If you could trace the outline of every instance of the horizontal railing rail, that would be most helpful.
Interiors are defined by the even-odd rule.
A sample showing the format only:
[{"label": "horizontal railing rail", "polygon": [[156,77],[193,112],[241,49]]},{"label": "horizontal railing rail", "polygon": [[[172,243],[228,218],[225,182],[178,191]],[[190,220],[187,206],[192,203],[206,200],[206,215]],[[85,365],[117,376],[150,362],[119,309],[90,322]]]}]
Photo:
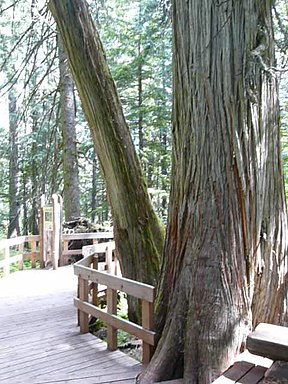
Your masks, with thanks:
[{"label": "horizontal railing rail", "polygon": [[[98,264],[97,256],[95,254],[103,252],[104,248],[113,250],[114,242],[104,243],[84,248],[83,253],[87,255],[74,265],[74,272],[78,277],[78,298],[74,298],[74,304],[79,312],[79,318],[80,330],[83,334],[89,332],[89,316],[100,319],[107,324],[107,345],[109,350],[113,350],[117,349],[117,329],[120,329],[141,339],[142,339],[142,359],[143,363],[148,363],[152,356],[155,343],[155,332],[153,331],[154,321],[154,313],[155,287],[129,279],[117,276],[107,272],[101,272],[97,270]],[[142,301],[142,324],[141,326],[117,316],[117,292],[120,291],[126,293]],[[97,307],[97,299],[95,296],[95,291],[97,292],[98,283],[107,287],[107,311]],[[92,298],[90,300],[89,293],[91,285],[95,290],[92,294]]]},{"label": "horizontal railing rail", "polygon": [[92,240],[93,244],[97,244],[99,240],[104,239],[113,239],[113,232],[96,232],[92,233],[80,233],[66,234],[62,234],[62,241],[63,245],[62,256],[62,260],[61,265],[63,265],[67,264],[67,258],[70,256],[82,254],[82,246],[81,246],[77,249],[69,249],[69,242],[73,241],[82,240]]},{"label": "horizontal railing rail", "polygon": [[[19,269],[23,269],[23,261],[26,259],[31,259],[32,264],[32,268],[36,268],[36,260],[39,256],[41,267],[45,267],[45,262],[39,248],[37,250],[37,242],[40,248],[41,239],[41,235],[28,235],[26,236],[20,236],[8,239],[0,240],[0,252],[2,251],[4,257],[0,262],[0,269],[3,269],[3,275],[6,276],[10,274],[10,265],[17,262],[19,263]],[[99,240],[106,239],[113,239],[113,232],[99,232],[95,233],[85,233],[63,234],[62,237],[63,249],[62,254],[61,265],[66,265],[68,261],[64,259],[71,255],[82,254],[82,246],[78,249],[69,249],[69,241],[86,240],[92,240],[94,245],[97,244]],[[111,252],[110,250],[106,256],[106,264],[110,266]],[[15,251],[17,255],[11,256],[11,247],[19,248]],[[29,250],[25,249],[25,243],[29,243]],[[107,251],[102,246],[104,254]],[[108,267],[108,271],[110,271],[110,267]]]},{"label": "horizontal railing rail", "polygon": [[[2,268],[4,277],[8,276],[10,272],[10,265],[17,262],[19,263],[19,269],[23,269],[23,263],[24,259],[31,259],[32,264],[32,268],[36,268],[36,258],[40,256],[40,252],[37,251],[37,244],[40,240],[40,235],[28,235],[26,236],[21,236],[4,240],[0,240],[0,251],[4,250],[4,259],[0,261],[0,268]],[[15,252],[19,252],[15,255],[10,257],[11,249],[12,247],[16,247],[19,249]],[[29,252],[25,251],[24,246],[26,242],[31,244]]]}]

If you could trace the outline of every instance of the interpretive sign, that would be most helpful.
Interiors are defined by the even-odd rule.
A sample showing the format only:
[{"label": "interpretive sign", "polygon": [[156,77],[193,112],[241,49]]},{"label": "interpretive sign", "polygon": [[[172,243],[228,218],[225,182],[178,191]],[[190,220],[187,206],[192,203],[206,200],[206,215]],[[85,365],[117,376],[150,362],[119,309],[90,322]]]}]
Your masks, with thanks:
[{"label": "interpretive sign", "polygon": [[51,231],[53,230],[53,208],[49,206],[45,206],[44,208],[43,206],[44,216],[44,230]]}]

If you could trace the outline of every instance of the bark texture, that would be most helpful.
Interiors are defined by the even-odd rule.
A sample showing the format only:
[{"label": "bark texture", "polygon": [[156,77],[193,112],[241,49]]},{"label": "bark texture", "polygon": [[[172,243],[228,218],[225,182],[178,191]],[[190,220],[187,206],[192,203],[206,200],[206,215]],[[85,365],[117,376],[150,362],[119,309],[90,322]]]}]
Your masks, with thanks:
[{"label": "bark texture", "polygon": [[78,172],[78,162],[76,142],[75,104],[74,93],[74,85],[72,75],[70,71],[67,58],[64,49],[62,39],[58,35],[59,62],[60,76],[61,108],[61,122],[63,142],[63,175],[64,189],[63,198],[65,217],[65,221],[69,221],[80,217],[80,196]]},{"label": "bark texture", "polygon": [[261,321],[277,323],[281,318],[285,293],[284,278],[287,268],[286,240],[287,226],[279,143],[279,115],[276,78],[272,69],[274,65],[271,0],[216,1],[212,0],[173,0],[174,70],[173,154],[172,185],[165,254],[158,300],[157,327],[162,336],[150,365],[141,378],[142,383],[156,382],[184,376],[184,382],[206,384],[210,383],[232,363],[251,325]]},{"label": "bark texture", "polygon": [[123,273],[127,277],[155,285],[158,277],[160,256],[163,250],[164,237],[162,227],[152,207],[140,166],[123,113],[115,85],[107,65],[103,48],[97,31],[92,21],[85,1],[67,0],[50,0],[49,7],[56,21],[65,47],[73,77],[80,95],[84,112],[94,139],[94,144],[106,185],[112,211],[116,243]]},{"label": "bark texture", "polygon": [[8,232],[7,237],[10,238],[14,233],[16,236],[20,236],[20,226],[19,222],[20,210],[20,205],[18,193],[18,179],[19,175],[18,156],[18,143],[17,120],[17,107],[16,98],[12,91],[9,94],[9,147],[10,151],[9,172],[9,221]]}]

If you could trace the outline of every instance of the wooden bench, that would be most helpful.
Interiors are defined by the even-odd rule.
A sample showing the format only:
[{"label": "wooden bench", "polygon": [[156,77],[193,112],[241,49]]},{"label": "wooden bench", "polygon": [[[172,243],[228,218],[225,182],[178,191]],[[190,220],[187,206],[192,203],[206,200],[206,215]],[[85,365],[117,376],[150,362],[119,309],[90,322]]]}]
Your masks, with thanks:
[{"label": "wooden bench", "polygon": [[263,323],[260,323],[252,333],[248,336],[247,341],[247,348],[251,353],[262,356],[267,357],[273,360],[288,361],[288,328],[286,327]]}]

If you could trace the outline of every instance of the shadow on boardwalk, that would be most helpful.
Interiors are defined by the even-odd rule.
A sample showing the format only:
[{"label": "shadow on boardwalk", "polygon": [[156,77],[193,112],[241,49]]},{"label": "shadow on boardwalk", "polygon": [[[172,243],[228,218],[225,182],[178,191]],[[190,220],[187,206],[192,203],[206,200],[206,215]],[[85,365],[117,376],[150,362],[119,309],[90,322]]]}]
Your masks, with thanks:
[{"label": "shadow on boardwalk", "polygon": [[76,325],[76,311],[72,304],[77,282],[74,276],[72,267],[63,267],[55,271],[51,270],[33,270],[17,272],[0,281],[0,384],[36,384],[60,383],[81,384],[104,383],[131,384],[135,382],[135,377],[141,370],[141,364],[119,351],[107,352],[106,344],[90,334],[80,334],[79,329]]}]

